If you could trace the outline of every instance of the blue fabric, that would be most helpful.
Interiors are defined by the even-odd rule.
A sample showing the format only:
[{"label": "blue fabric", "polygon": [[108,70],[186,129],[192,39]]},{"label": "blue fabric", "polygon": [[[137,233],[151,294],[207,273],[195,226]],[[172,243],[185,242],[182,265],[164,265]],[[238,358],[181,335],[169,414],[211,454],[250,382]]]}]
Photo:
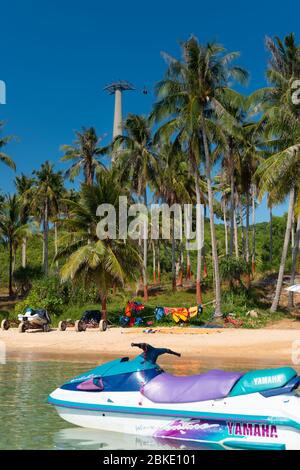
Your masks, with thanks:
[{"label": "blue fabric", "polygon": [[154,314],[157,321],[159,321],[163,318],[164,314],[164,310],[163,307],[156,307],[154,311]]}]

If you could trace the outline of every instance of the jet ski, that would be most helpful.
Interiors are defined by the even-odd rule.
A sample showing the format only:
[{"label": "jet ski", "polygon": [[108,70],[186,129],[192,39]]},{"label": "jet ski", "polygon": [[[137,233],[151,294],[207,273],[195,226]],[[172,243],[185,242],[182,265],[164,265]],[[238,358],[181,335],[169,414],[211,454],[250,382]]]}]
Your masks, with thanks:
[{"label": "jet ski", "polygon": [[269,450],[300,449],[300,397],[297,390],[300,384],[300,377],[292,367],[285,367],[251,371],[243,374],[235,371],[212,370],[198,375],[188,376],[174,376],[164,371],[157,363],[157,358],[163,354],[181,355],[171,350],[164,348],[155,348],[145,343],[132,343],[132,346],[140,348],[143,352],[131,360],[125,357],[103,364],[69,381],[51,393],[47,401],[54,406],[61,417],[72,424],[87,428],[145,436],[151,436],[158,439],[168,439],[212,444],[225,449],[265,449]]}]

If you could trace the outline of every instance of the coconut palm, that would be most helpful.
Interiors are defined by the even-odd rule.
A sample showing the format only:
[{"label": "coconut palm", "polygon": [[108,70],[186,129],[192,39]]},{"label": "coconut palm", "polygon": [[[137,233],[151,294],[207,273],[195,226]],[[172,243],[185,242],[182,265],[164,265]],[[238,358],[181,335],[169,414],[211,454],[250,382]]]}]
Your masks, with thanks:
[{"label": "coconut palm", "polygon": [[[156,163],[156,156],[154,152],[150,129],[148,120],[144,117],[133,114],[129,114],[124,124],[125,136],[118,136],[114,142],[114,164],[120,173],[122,181],[129,181],[132,191],[136,194],[139,199],[142,198],[146,208],[148,204],[147,195],[147,188],[149,180],[153,180],[154,170]],[[144,301],[148,301],[147,259],[148,243],[146,229],[146,223],[144,227],[143,246],[143,277]]]},{"label": "coconut palm", "polygon": [[[276,311],[278,307],[292,226],[295,196],[298,202],[300,196],[299,189],[300,177],[299,173],[300,153],[300,128],[299,121],[300,113],[298,108],[291,101],[292,92],[291,84],[299,77],[300,69],[300,46],[296,45],[294,35],[285,36],[283,43],[278,37],[274,40],[267,38],[266,42],[271,58],[267,75],[272,87],[253,94],[255,98],[259,97],[263,103],[264,115],[262,121],[267,142],[273,150],[271,157],[261,164],[258,170],[258,174],[260,178],[260,194],[275,191],[282,197],[290,194],[287,222],[275,294],[270,311]],[[300,206],[297,201],[296,206]]]},{"label": "coconut palm", "polygon": [[192,37],[182,44],[183,59],[180,61],[166,54],[164,55],[168,63],[168,68],[165,79],[157,85],[157,93],[159,100],[154,106],[153,117],[158,122],[169,117],[169,121],[161,126],[160,133],[172,134],[186,145],[189,160],[195,179],[197,202],[200,200],[199,187],[197,183],[199,176],[199,168],[200,160],[204,161],[210,219],[211,238],[214,273],[216,303],[215,316],[221,315],[221,296],[219,266],[214,218],[214,199],[211,170],[212,164],[212,152],[211,145],[214,136],[218,134],[218,120],[233,122],[233,118],[223,105],[224,97],[233,101],[236,99],[236,95],[228,86],[229,79],[233,77],[241,81],[245,80],[247,75],[245,71],[238,67],[232,67],[229,63],[239,55],[235,53],[226,54],[223,47],[214,43],[201,46],[196,38]]},{"label": "coconut palm", "polygon": [[16,195],[8,195],[5,199],[0,214],[0,234],[5,244],[8,245],[9,251],[9,295],[13,296],[13,267],[17,248],[25,236],[27,238],[32,232],[32,227],[28,224],[24,224],[23,221],[21,206],[20,201]]},{"label": "coconut palm", "polygon": [[[30,210],[32,202],[30,199],[31,193],[31,189],[34,183],[34,178],[28,177],[22,173],[21,176],[17,176],[15,179],[15,184],[21,207],[20,208],[21,217],[23,224],[28,224],[30,217]],[[27,238],[24,237],[22,241],[22,267],[25,269],[26,265]]]},{"label": "coconut palm", "polygon": [[109,289],[117,285],[123,286],[127,279],[134,278],[140,268],[141,262],[138,251],[132,240],[118,240],[118,227],[116,227],[116,237],[105,236],[98,238],[97,229],[99,218],[96,214],[97,208],[103,204],[109,204],[115,208],[117,220],[118,220],[119,196],[126,194],[121,188],[120,183],[113,172],[107,172],[97,175],[95,185],[83,184],[78,202],[65,200],[64,203],[69,206],[69,215],[68,219],[62,219],[60,223],[65,232],[60,238],[60,248],[56,258],[65,260],[60,272],[63,281],[69,279],[73,280],[81,276],[85,279],[96,283],[101,300],[102,319],[107,320],[107,300]]},{"label": "coconut palm", "polygon": [[[158,150],[159,157],[156,166],[155,177],[153,181],[153,186],[155,189],[155,193],[157,198],[167,203],[170,208],[174,204],[186,204],[194,202],[194,195],[190,188],[191,186],[191,177],[188,172],[188,166],[184,155],[181,150],[181,148],[169,142],[161,145]],[[174,292],[176,288],[175,249],[175,224],[178,224],[182,222],[175,220],[175,214],[173,214],[171,232],[172,254],[172,287]],[[177,228],[181,231],[181,227]]]},{"label": "coconut palm", "polygon": [[[0,161],[2,162],[15,171],[16,170],[16,166],[13,160],[8,155],[3,152],[2,153],[2,148],[6,146],[12,139],[14,137],[10,136],[0,137]],[[0,131],[1,133],[3,126],[4,128],[4,122],[2,121],[0,121]]]},{"label": "coconut palm", "polygon": [[101,159],[108,151],[108,146],[99,146],[105,136],[98,137],[94,128],[90,127],[91,128],[82,128],[82,131],[75,131],[76,139],[74,145],[63,145],[61,148],[65,155],[61,158],[61,161],[72,161],[74,162],[70,168],[65,172],[65,176],[72,181],[78,176],[81,170],[83,171],[85,183],[91,185],[93,184],[95,173],[98,170],[105,170],[106,168]]},{"label": "coconut palm", "polygon": [[42,222],[43,240],[43,266],[45,275],[48,275],[49,261],[48,250],[49,228],[49,220],[58,214],[59,208],[59,201],[64,188],[63,187],[63,177],[61,172],[54,172],[54,165],[47,161],[41,165],[40,169],[33,172],[35,179],[34,184],[31,190],[32,205],[31,206],[36,216]]}]

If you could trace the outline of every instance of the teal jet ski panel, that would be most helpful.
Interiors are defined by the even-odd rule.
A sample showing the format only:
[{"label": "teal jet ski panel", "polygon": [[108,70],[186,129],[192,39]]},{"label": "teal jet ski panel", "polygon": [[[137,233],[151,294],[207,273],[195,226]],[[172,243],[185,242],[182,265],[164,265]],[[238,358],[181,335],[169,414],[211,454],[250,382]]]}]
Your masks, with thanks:
[{"label": "teal jet ski panel", "polygon": [[272,389],[283,387],[292,379],[297,375],[296,371],[290,367],[281,367],[283,368],[270,369],[266,369],[254,371],[251,371],[242,376],[232,389],[228,396],[235,396],[253,393],[257,393]]},{"label": "teal jet ski panel", "polygon": [[109,362],[99,366],[87,372],[72,379],[69,383],[80,382],[87,380],[94,377],[103,377],[116,375],[123,374],[127,374],[135,372],[144,371],[154,369],[158,371],[162,371],[158,365],[145,360],[144,355],[140,355],[131,360],[127,357],[115,360]]}]

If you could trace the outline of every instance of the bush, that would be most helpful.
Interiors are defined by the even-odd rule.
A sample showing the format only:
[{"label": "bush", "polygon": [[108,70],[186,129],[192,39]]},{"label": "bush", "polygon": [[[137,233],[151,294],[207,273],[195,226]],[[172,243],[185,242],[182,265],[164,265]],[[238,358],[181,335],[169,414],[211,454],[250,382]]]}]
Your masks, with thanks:
[{"label": "bush", "polygon": [[251,269],[250,264],[243,259],[239,259],[232,257],[226,256],[221,260],[220,265],[220,273],[222,280],[228,281],[231,289],[233,288],[235,283],[239,283],[239,285],[243,286],[242,280],[242,276],[246,274],[250,275]]},{"label": "bush", "polygon": [[49,276],[33,282],[32,287],[26,298],[22,301],[17,303],[15,307],[15,313],[18,314],[23,312],[26,307],[39,308],[43,308],[47,309],[48,313],[57,316],[63,312],[65,305],[69,303],[70,297],[70,284],[61,284],[59,278],[56,276]]}]

